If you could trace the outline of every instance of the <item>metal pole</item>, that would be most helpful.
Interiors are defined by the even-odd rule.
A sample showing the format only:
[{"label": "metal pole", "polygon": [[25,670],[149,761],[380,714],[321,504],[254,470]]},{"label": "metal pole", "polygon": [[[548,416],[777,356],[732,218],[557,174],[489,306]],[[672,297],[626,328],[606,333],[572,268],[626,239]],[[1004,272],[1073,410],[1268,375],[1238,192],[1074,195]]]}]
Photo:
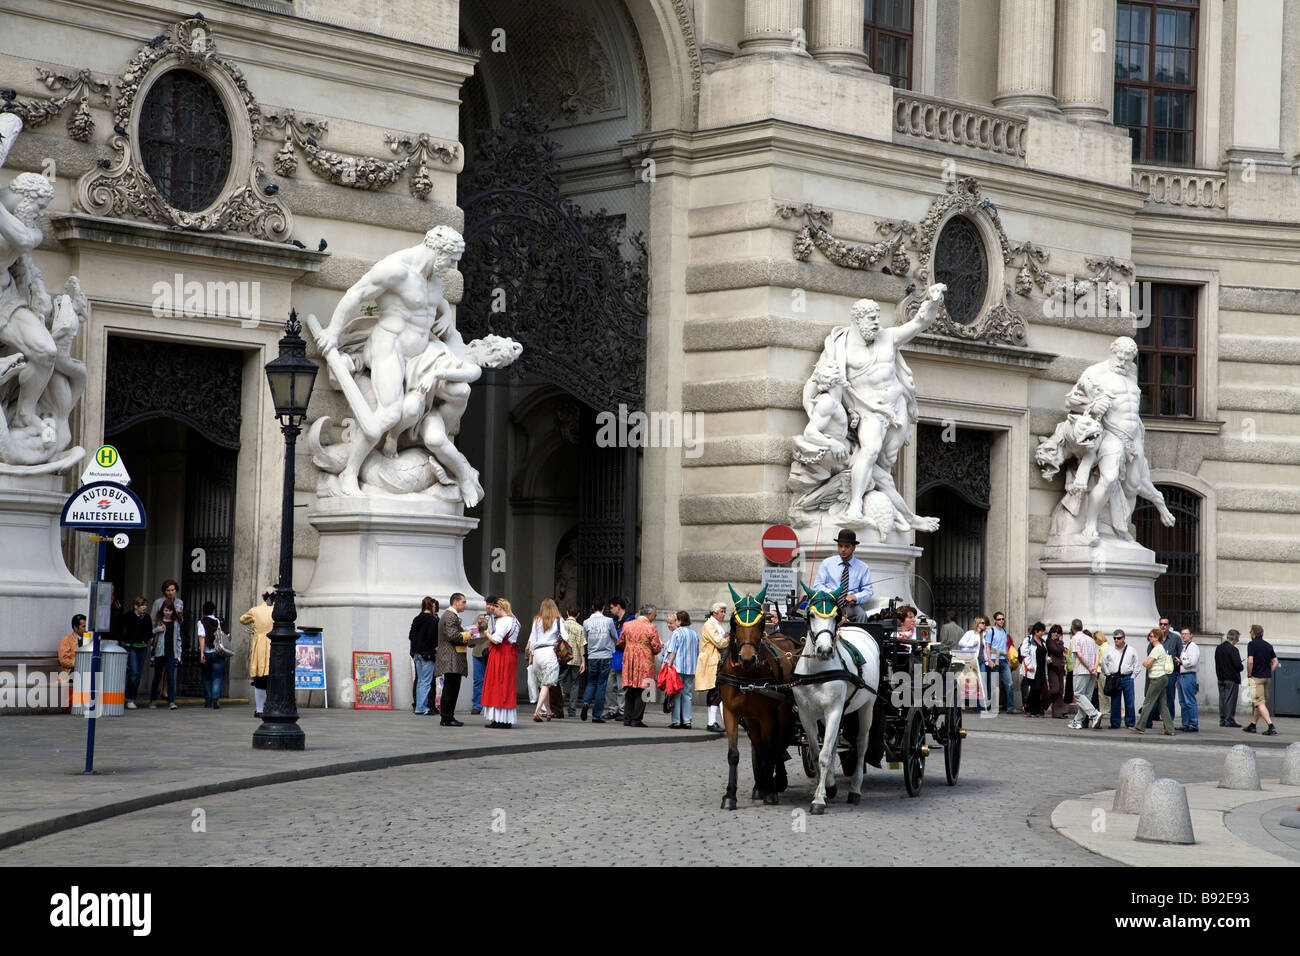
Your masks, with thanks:
[{"label": "metal pole", "polygon": [[[96,726],[96,677],[101,661],[100,632],[98,628],[100,622],[95,620],[96,627],[92,634],[92,655],[89,696],[87,752],[84,773],[93,773],[93,761]],[[103,528],[98,535],[97,562],[97,581],[104,582],[106,571],[106,546]],[[96,609],[92,606],[89,610],[93,616]]]},{"label": "metal pole", "polygon": [[273,627],[269,634],[271,643],[267,699],[263,714],[263,722],[253,735],[253,746],[258,749],[287,750],[304,750],[305,734],[299,725],[294,692],[294,650],[297,638],[296,611],[292,586],[292,546],[294,522],[294,475],[296,439],[302,429],[296,424],[281,424],[286,446],[282,500],[279,578],[273,610]]}]

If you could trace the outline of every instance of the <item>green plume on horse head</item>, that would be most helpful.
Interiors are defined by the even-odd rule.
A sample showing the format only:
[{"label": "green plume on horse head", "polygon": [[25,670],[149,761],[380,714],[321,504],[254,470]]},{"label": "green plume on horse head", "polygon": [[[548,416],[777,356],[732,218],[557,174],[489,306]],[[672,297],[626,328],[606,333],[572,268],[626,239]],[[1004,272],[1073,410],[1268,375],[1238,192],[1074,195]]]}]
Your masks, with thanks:
[{"label": "green plume on horse head", "polygon": [[757,595],[746,595],[742,598],[737,592],[734,587],[729,584],[728,586],[732,596],[734,607],[733,616],[741,626],[750,627],[754,626],[762,620],[762,605],[765,599],[767,588],[765,584]]},{"label": "green plume on horse head", "polygon": [[843,584],[832,593],[825,590],[813,590],[800,580],[799,582],[809,599],[808,609],[818,617],[827,618],[831,617],[838,613],[840,601],[847,590],[847,586]]}]

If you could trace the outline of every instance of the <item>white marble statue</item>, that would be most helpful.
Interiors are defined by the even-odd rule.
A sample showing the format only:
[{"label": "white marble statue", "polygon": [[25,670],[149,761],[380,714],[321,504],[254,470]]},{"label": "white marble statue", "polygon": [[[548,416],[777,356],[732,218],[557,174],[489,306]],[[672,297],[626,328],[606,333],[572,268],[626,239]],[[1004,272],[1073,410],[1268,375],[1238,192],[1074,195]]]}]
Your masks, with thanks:
[{"label": "white marble statue", "polygon": [[[309,430],[308,443],[315,463],[325,474],[317,493],[323,496],[428,495],[474,507],[484,495],[478,473],[454,444],[472,385],[486,368],[506,368],[522,354],[522,346],[514,340],[491,335],[465,344],[455,325],[455,308],[444,298],[443,281],[464,252],[464,241],[457,231],[442,225],[429,231],[421,244],[386,255],[342,296],[326,328],[312,315],[306,320],[324,355],[334,383],[344,394],[355,418],[345,419],[341,442],[326,443],[327,416],[316,421]],[[373,302],[375,315],[366,315],[365,304]]]},{"label": "white marble statue", "polygon": [[882,330],[879,305],[869,298],[856,301],[851,310],[853,325],[834,328],[825,341],[823,350],[803,393],[803,403],[810,422],[796,439],[788,488],[795,494],[790,513],[794,524],[807,527],[822,515],[831,525],[873,530],[882,543],[891,531],[936,531],[939,519],[914,515],[895,487],[892,474],[900,451],[909,439],[917,414],[915,381],[899,347],[932,326],[946,291],[944,284],[930,285],[914,319]]},{"label": "white marble statue", "polygon": [[1086,369],[1065,399],[1069,414],[1050,437],[1040,442],[1034,459],[1049,480],[1072,458],[1076,463],[1074,469],[1066,469],[1065,495],[1054,511],[1050,535],[1065,544],[1074,536],[1095,547],[1104,537],[1132,543],[1131,516],[1139,495],[1155,504],[1163,524],[1171,527],[1175,520],[1152,481],[1144,448],[1144,429],[1139,415],[1140,397],[1135,360],[1139,348],[1130,337],[1118,337],[1110,344],[1111,357]]},{"label": "white marble statue", "polygon": [[[53,186],[43,175],[22,172],[0,191],[0,474],[35,474],[61,471],[84,457],[84,448],[71,449],[69,416],[84,390],[87,376],[85,365],[70,355],[71,344],[88,313],[88,303],[75,276],[69,279],[62,295],[50,297],[41,273],[29,255],[44,238],[36,221],[53,197]],[[23,128],[20,118],[11,114],[0,114],[0,167]]]}]

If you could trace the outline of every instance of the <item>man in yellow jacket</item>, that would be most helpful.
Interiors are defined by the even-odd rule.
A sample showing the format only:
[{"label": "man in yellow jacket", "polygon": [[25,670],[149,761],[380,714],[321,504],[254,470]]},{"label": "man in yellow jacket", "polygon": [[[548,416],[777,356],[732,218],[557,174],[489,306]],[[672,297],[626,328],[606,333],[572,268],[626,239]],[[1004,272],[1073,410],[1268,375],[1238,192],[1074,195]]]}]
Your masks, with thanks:
[{"label": "man in yellow jacket", "polygon": [[721,696],[716,684],[716,673],[722,654],[730,643],[729,628],[725,625],[727,606],[726,602],[715,602],[710,609],[710,613],[701,630],[700,650],[697,660],[695,689],[707,691],[706,701],[708,706],[708,731],[716,733],[725,732],[720,723]]},{"label": "man in yellow jacket", "polygon": [[255,718],[261,718],[266,699],[268,684],[270,646],[269,631],[273,628],[272,603],[275,591],[268,589],[262,596],[263,603],[249,609],[240,619],[240,624],[253,628],[253,638],[250,650],[250,675],[254,689],[255,703]]}]

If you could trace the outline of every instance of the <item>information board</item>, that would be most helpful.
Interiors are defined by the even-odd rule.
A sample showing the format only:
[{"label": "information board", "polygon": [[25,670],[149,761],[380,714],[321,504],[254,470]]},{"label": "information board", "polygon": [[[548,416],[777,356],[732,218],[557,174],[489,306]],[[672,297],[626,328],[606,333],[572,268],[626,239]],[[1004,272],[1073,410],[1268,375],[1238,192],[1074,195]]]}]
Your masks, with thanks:
[{"label": "information board", "polygon": [[353,651],[354,709],[393,710],[393,699],[392,661],[390,652]]},{"label": "information board", "polygon": [[770,566],[762,569],[762,584],[767,587],[767,600],[773,602],[779,602],[783,605],[791,591],[798,592],[798,568],[789,566]]},{"label": "information board", "polygon": [[295,691],[326,691],[325,667],[323,649],[323,636],[319,629],[298,630],[295,649]]}]

